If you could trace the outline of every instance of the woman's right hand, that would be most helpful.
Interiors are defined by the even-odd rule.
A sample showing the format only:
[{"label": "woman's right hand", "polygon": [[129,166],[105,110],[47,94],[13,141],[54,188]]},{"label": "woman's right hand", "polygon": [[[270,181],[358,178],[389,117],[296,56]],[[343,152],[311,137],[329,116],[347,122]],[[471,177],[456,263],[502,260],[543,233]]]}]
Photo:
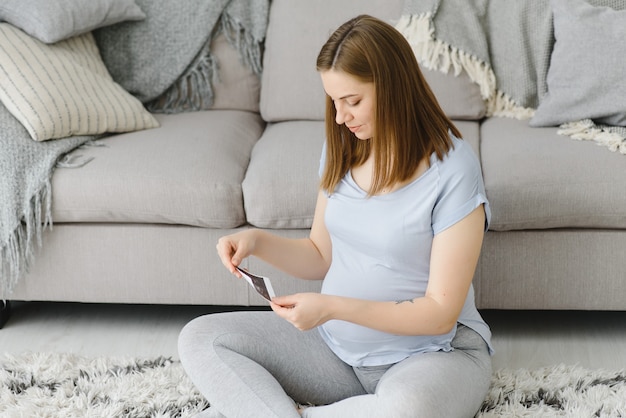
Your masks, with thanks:
[{"label": "woman's right hand", "polygon": [[231,273],[240,278],[242,277],[236,267],[240,265],[242,261],[253,253],[256,243],[256,235],[254,230],[246,230],[237,233],[221,237],[216,246],[218,254],[223,264]]}]

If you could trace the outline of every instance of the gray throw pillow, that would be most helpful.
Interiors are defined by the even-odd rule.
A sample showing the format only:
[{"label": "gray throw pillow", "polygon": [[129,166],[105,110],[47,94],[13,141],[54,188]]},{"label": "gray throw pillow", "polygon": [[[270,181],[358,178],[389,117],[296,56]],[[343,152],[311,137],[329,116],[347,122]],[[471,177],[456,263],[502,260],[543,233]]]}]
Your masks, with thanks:
[{"label": "gray throw pillow", "polygon": [[45,43],[52,43],[102,27],[128,20],[143,20],[146,16],[133,0],[0,0],[0,21],[5,21],[21,29],[25,32]]},{"label": "gray throw pillow", "polygon": [[551,0],[553,10],[555,42],[547,77],[548,92],[542,99],[530,123],[531,127],[552,126],[583,119],[592,119],[597,123],[616,126],[626,126],[626,83],[624,79],[626,66],[626,10],[618,10],[608,7],[595,7],[582,0]]}]

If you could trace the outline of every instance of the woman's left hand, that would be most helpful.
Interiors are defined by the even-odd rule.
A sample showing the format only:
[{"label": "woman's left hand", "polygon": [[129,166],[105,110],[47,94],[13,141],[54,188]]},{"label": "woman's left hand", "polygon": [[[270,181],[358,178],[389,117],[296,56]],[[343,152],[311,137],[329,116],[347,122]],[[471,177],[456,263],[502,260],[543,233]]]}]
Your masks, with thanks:
[{"label": "woman's left hand", "polygon": [[297,328],[303,331],[311,329],[323,324],[330,319],[329,296],[317,293],[299,293],[291,295],[281,296],[273,298],[270,306],[277,315],[288,321]]}]

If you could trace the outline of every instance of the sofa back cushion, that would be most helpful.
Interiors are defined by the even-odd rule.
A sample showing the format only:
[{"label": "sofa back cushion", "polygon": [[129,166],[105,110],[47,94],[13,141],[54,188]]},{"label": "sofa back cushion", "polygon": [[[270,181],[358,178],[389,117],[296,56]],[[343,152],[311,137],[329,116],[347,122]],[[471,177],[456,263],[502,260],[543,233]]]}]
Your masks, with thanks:
[{"label": "sofa back cushion", "polygon": [[[360,14],[369,14],[384,20],[393,25],[397,23],[402,11],[404,0],[389,0],[384,2],[371,0],[321,0],[311,1],[273,0],[270,11],[269,22],[265,43],[264,66],[261,82],[260,112],[264,120],[271,122],[291,120],[324,120],[324,90],[315,66],[317,55],[322,46],[335,29],[347,20]],[[457,119],[481,119],[485,113],[485,107],[478,86],[472,83],[465,73],[456,78],[451,74],[444,74],[428,70],[423,70],[425,76],[443,108],[450,117]]]}]

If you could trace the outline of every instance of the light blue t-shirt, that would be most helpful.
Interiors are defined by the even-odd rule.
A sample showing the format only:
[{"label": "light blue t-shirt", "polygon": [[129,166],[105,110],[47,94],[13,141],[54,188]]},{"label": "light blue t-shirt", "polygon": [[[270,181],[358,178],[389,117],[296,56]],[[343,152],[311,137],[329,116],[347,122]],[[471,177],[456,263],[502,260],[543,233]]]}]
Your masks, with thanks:
[{"label": "light blue t-shirt", "polygon": [[[487,228],[491,215],[484,188],[480,165],[470,145],[464,141],[453,138],[454,147],[441,162],[433,153],[427,171],[410,183],[392,193],[371,197],[354,182],[351,173],[347,174],[328,198],[324,220],[332,242],[332,263],[323,283],[322,293],[378,301],[394,301],[411,299],[424,296],[428,283],[431,248],[434,235],[457,223],[472,212],[478,205],[484,204]],[[419,352],[450,351],[456,328],[447,334],[435,336],[400,336],[379,331],[344,321],[332,320],[319,327],[322,337],[336,355],[351,366],[371,366],[395,363]],[[471,288],[458,321],[476,331],[490,344],[491,332],[475,307],[473,286]],[[320,174],[325,164],[325,148],[320,164]]]}]

